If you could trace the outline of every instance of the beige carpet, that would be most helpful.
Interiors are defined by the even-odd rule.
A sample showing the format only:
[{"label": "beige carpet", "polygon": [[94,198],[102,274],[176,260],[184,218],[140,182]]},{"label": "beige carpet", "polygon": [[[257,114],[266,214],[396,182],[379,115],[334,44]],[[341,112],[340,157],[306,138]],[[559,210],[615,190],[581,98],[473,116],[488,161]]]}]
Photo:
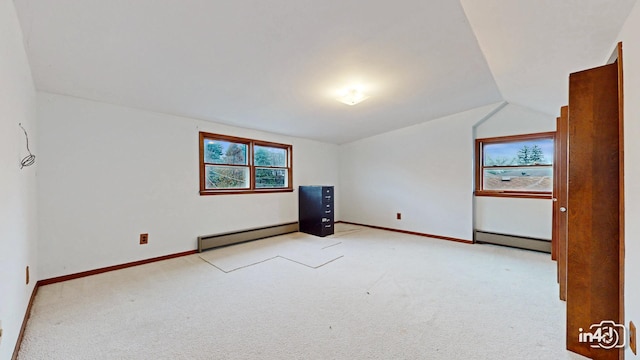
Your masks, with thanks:
[{"label": "beige carpet", "polygon": [[278,258],[284,259],[312,268],[323,266],[342,257],[340,241],[330,237],[323,238],[303,233],[295,233],[290,235],[276,237],[263,241],[250,242],[209,250],[201,254],[200,258],[226,273]]},{"label": "beige carpet", "polygon": [[[443,359],[584,359],[564,350],[564,303],[558,300],[555,267],[548,254],[484,245],[470,245],[339,224],[337,234],[323,239],[308,239],[304,234],[292,234],[42,287],[38,293],[18,359]],[[325,250],[342,257],[316,268],[306,266],[322,262]],[[284,253],[296,246],[308,255]],[[299,240],[305,244],[285,245],[291,240]]]}]

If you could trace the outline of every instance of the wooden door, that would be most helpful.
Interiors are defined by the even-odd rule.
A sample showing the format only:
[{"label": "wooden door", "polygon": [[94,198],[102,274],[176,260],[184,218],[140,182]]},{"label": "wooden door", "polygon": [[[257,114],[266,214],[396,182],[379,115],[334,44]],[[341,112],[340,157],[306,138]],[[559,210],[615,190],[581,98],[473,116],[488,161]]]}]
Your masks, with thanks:
[{"label": "wooden door", "polygon": [[557,269],[559,288],[559,296],[561,300],[566,300],[566,286],[567,280],[566,276],[567,264],[567,214],[566,210],[568,205],[568,178],[567,174],[568,156],[568,106],[561,107],[561,116],[557,118],[555,142],[554,182],[553,221],[552,239],[554,242],[556,250]]},{"label": "wooden door", "polygon": [[580,330],[588,332],[592,324],[597,324],[603,321],[612,321],[617,324],[622,323],[621,313],[620,230],[620,154],[619,91],[618,63],[571,74],[569,80],[569,137],[568,170],[567,243],[567,281],[566,285],[567,315],[567,326],[566,331],[567,349],[595,359],[619,359],[623,352],[618,348],[604,349],[579,341]]}]

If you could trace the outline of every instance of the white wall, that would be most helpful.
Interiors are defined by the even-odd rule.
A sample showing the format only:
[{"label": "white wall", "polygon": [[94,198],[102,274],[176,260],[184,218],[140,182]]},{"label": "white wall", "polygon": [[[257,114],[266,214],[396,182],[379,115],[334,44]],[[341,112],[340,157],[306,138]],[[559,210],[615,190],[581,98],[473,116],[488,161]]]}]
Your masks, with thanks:
[{"label": "white wall", "polygon": [[[195,249],[197,236],[297,221],[297,191],[290,193],[199,196],[198,132],[203,131],[284,143],[293,145],[294,186],[310,184],[338,185],[338,146],[202,121],[45,93],[38,93],[38,106],[41,149],[39,187],[41,240],[39,244],[41,279]],[[140,233],[149,233],[149,244],[144,246],[138,244]]]},{"label": "white wall", "polygon": [[[33,153],[39,154],[36,138],[35,105],[35,90],[22,40],[22,36],[13,2],[9,0],[0,0],[0,320],[4,329],[0,351],[0,359],[10,359],[13,352],[22,322],[37,276],[37,263],[36,250],[37,232],[36,165],[20,170],[20,160],[27,155],[24,132],[17,124],[22,123],[30,135],[30,147]],[[25,285],[25,266],[30,266],[32,279],[29,285]]]},{"label": "white wall", "polygon": [[[545,199],[527,199],[477,196],[475,203],[475,227],[479,230],[551,240],[552,226],[552,201]],[[555,131],[556,125],[555,117],[540,113],[530,109],[514,104],[508,104],[490,118],[478,124],[475,129],[476,138],[485,138],[503,136]]]},{"label": "white wall", "polygon": [[[468,240],[472,240],[473,180],[473,141],[472,126],[499,106],[496,104],[482,107],[343,145],[340,150],[340,165],[341,185],[339,189],[341,219],[346,221]],[[398,212],[402,213],[402,220],[395,220]]]},{"label": "white wall", "polygon": [[475,215],[475,229],[503,234],[551,240],[552,218],[551,200],[542,199],[533,199],[477,196],[475,206],[476,210]]},{"label": "white wall", "polygon": [[[626,248],[625,265],[625,314],[626,326],[631,321],[640,327],[640,281],[637,277],[640,272],[640,213],[640,152],[640,143],[637,138],[640,133],[640,82],[640,2],[636,4],[623,27],[618,39],[623,42],[624,100],[624,131],[625,203],[625,244]],[[627,346],[626,359],[636,359]],[[611,44],[613,49],[615,44]]]}]

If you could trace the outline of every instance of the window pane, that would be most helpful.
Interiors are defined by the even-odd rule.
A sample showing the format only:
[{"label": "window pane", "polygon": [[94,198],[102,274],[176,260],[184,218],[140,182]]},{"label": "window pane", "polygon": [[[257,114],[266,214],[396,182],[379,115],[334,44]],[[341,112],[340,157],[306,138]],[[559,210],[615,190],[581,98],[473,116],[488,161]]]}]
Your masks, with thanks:
[{"label": "window pane", "polygon": [[246,144],[208,139],[204,139],[204,163],[222,164],[243,165],[248,165],[247,158],[247,150],[248,146]]},{"label": "window pane", "polygon": [[283,188],[287,187],[288,175],[287,177],[288,171],[284,169],[258,168],[256,168],[256,188]]},{"label": "window pane", "polygon": [[524,167],[522,168],[506,168],[484,169],[483,180],[484,180],[483,189],[488,190],[515,191],[552,192],[552,167],[546,167],[535,168],[529,167]]},{"label": "window pane", "polygon": [[286,149],[282,148],[259,146],[255,145],[254,148],[254,165],[259,166],[267,166],[282,167],[286,167],[287,151]]},{"label": "window pane", "polygon": [[499,143],[489,143],[483,145],[484,162],[484,166],[532,165],[536,164],[549,165],[553,164],[554,144],[554,139],[535,139],[533,140],[518,141]]},{"label": "window pane", "polygon": [[205,189],[226,189],[245,188],[249,188],[249,167],[212,166],[205,166]]}]

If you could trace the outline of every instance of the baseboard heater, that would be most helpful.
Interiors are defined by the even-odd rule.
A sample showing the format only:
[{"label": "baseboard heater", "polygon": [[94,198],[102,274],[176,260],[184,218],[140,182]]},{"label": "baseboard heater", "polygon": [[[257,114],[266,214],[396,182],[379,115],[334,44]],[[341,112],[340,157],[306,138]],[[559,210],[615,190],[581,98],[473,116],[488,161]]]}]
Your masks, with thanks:
[{"label": "baseboard heater", "polygon": [[542,239],[495,233],[476,230],[474,232],[474,241],[478,243],[483,243],[507,246],[549,253],[551,253],[551,241]]},{"label": "baseboard heater", "polygon": [[198,252],[201,252],[210,249],[223,246],[250,241],[295,232],[299,230],[298,222],[289,223],[257,228],[211,235],[199,236],[198,239]]}]

